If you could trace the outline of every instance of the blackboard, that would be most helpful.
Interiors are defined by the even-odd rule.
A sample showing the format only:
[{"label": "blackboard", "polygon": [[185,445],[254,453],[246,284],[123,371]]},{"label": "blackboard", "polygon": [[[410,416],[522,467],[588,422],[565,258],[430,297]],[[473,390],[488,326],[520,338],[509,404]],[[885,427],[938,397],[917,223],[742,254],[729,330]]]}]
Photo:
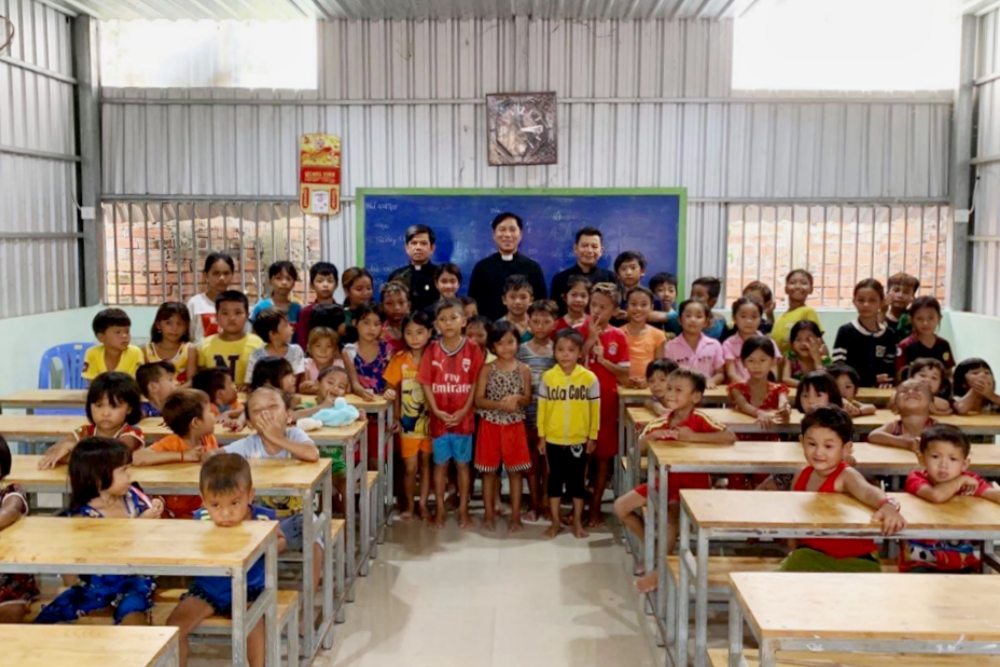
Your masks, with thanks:
[{"label": "blackboard", "polygon": [[[461,267],[464,276],[460,294],[465,294],[474,264],[496,251],[490,223],[499,212],[510,211],[524,219],[525,229],[520,251],[541,264],[549,287],[554,274],[576,262],[572,250],[575,233],[579,228],[590,225],[602,229],[605,251],[599,265],[611,269],[616,256],[624,250],[640,250],[647,260],[646,280],[659,271],[674,273],[683,284],[684,268],[686,189],[625,189],[495,190],[357,189],[357,259],[374,276],[376,291],[393,270],[409,263],[405,251],[405,229],[412,224],[423,223],[433,228],[437,236],[434,263],[453,262]],[[682,283],[679,292],[685,293]]]}]

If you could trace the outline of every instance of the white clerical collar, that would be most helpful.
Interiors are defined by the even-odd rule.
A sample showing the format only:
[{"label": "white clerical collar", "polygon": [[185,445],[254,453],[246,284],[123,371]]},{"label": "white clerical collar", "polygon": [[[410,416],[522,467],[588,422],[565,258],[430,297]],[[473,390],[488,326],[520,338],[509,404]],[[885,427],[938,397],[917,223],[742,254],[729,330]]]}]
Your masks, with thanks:
[{"label": "white clerical collar", "polygon": [[508,262],[513,260],[516,253],[516,252],[509,255],[503,254],[505,253],[500,252],[499,254],[500,254],[502,261]]}]

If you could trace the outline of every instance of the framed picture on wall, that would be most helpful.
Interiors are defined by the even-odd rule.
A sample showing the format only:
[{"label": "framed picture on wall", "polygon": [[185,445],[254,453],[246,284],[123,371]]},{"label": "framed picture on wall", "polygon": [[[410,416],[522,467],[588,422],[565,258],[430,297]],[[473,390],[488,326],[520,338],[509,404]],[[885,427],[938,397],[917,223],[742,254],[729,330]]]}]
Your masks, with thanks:
[{"label": "framed picture on wall", "polygon": [[554,92],[502,93],[487,95],[488,163],[492,166],[506,166],[556,164],[557,159],[556,112],[556,96]]}]

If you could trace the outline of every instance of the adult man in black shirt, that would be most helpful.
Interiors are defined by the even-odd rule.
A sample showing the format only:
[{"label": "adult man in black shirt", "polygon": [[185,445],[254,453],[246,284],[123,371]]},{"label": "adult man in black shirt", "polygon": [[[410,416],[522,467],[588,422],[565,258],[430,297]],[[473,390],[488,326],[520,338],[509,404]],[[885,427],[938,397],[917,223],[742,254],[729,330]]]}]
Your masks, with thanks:
[{"label": "adult man in black shirt", "polygon": [[439,295],[434,282],[434,276],[437,266],[430,261],[435,248],[436,236],[432,229],[422,224],[415,224],[407,228],[405,235],[406,244],[405,248],[411,264],[395,270],[389,277],[389,281],[399,281],[408,286],[410,291],[411,310],[424,310],[438,301]]},{"label": "adult man in black shirt", "polygon": [[503,288],[506,280],[509,276],[518,274],[524,275],[532,286],[534,300],[546,298],[546,285],[542,268],[537,262],[518,252],[518,248],[523,236],[523,222],[519,216],[509,212],[503,212],[496,216],[492,223],[494,241],[499,251],[479,261],[474,267],[470,281],[468,293],[477,302],[479,314],[485,316],[494,321],[506,315],[506,307],[502,304]]},{"label": "adult man in black shirt", "polygon": [[566,314],[567,310],[564,296],[568,289],[568,281],[570,277],[577,275],[585,275],[590,281],[591,285],[603,282],[617,283],[617,277],[613,271],[596,266],[603,253],[603,239],[601,231],[595,227],[587,226],[577,231],[573,248],[573,252],[577,259],[576,264],[556,274],[552,280],[550,293],[552,298],[559,306],[560,315]]}]

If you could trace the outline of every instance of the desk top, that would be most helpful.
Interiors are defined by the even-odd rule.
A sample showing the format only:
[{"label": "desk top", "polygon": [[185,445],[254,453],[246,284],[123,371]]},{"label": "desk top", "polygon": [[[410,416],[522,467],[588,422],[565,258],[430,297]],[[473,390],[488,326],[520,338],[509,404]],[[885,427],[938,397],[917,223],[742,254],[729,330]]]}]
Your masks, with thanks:
[{"label": "desk top", "polygon": [[[856,399],[861,402],[885,404],[890,400],[895,393],[895,389],[865,388],[859,388]],[[619,397],[627,400],[638,401],[647,399],[651,397],[650,389],[640,389],[619,387]],[[713,403],[717,403],[728,398],[728,387],[723,385],[707,389],[703,396],[706,399],[711,399]],[[796,388],[789,388],[790,399],[794,400]]]},{"label": "desk top", "polygon": [[[936,415],[935,419],[941,423],[953,425],[962,429],[991,429],[1000,433],[1000,414],[974,414],[972,415]],[[732,427],[737,427],[745,430],[756,426],[755,418],[735,410],[723,408],[698,408],[703,412],[722,424]],[[852,419],[855,428],[873,429],[898,419],[898,415],[887,409],[878,409],[874,415],[859,416]],[[628,418],[638,427],[644,426],[657,417],[652,412],[642,407],[627,408]],[[798,428],[804,416],[799,412],[792,410],[789,424],[779,426],[778,429]]]},{"label": "desk top", "polygon": [[[874,510],[844,493],[732,491],[724,490],[680,490],[681,501],[694,521],[700,526],[709,528],[779,530],[783,529],[878,530],[878,525],[871,522]],[[1000,505],[981,498],[957,497],[944,504],[932,504],[908,493],[892,493],[901,503],[902,513],[907,522],[907,531],[951,530],[960,531],[994,531],[1000,534]]]},{"label": "desk top", "polygon": [[[746,468],[774,466],[802,467],[806,465],[801,445],[797,442],[748,442],[743,441],[730,445],[709,445],[698,443],[666,442],[649,442],[649,448],[659,464],[668,466],[681,465],[731,466],[734,472]],[[916,455],[906,450],[867,443],[855,442],[851,447],[859,468],[893,469],[903,474],[920,467]],[[986,444],[972,445],[971,454],[972,468],[978,470],[1000,470],[1000,446]]]},{"label": "desk top", "polygon": [[1000,641],[1000,610],[995,603],[1000,593],[1000,578],[987,576],[920,574],[770,573],[731,573],[732,587],[745,612],[760,629],[762,637],[781,638],[808,638],[819,643],[824,639],[859,640],[915,640],[951,642],[972,641]]},{"label": "desk top", "polygon": [[147,627],[68,625],[14,625],[0,625],[0,644],[4,649],[5,660],[22,667],[148,667],[164,654],[178,634],[178,629],[171,627]]},{"label": "desk top", "polygon": [[[325,457],[314,463],[284,460],[256,460],[250,461],[254,489],[258,491],[273,489],[305,491],[314,487],[329,470],[333,462]],[[201,467],[201,463],[179,463],[167,465],[129,468],[131,477],[149,493],[159,493],[158,489],[182,487],[198,490]],[[39,471],[38,464],[42,456],[13,456],[11,473],[4,479],[5,483],[19,484],[27,488],[43,486],[50,487],[62,486],[69,490],[68,468],[64,466]]]},{"label": "desk top", "polygon": [[[13,392],[0,397],[0,405],[10,408],[35,408],[85,406],[87,390],[55,389],[30,389]],[[377,411],[389,406],[390,402],[378,396],[372,401],[366,401],[355,395],[350,394],[344,397],[348,403],[363,410],[372,411]],[[245,400],[245,396],[241,396],[241,400]]]},{"label": "desk top", "polygon": [[[55,441],[69,434],[86,422],[86,418],[74,416],[0,415],[0,431],[7,439],[16,441],[18,437],[52,437]],[[324,445],[340,443],[351,440],[366,429],[366,422],[358,421],[348,425],[334,428],[326,427],[308,432],[310,436],[317,444]],[[149,443],[171,434],[170,430],[160,418],[149,418],[141,421],[138,425]],[[238,431],[229,430],[217,423],[215,433],[219,443],[230,443],[254,433],[249,427]]]},{"label": "desk top", "polygon": [[218,528],[211,522],[171,520],[116,519],[91,520],[75,518],[36,517],[24,518],[3,532],[3,538],[0,542],[0,568],[6,563],[47,565],[116,566],[168,566],[248,568],[248,561],[277,527],[277,522],[251,521],[229,528]]},{"label": "desk top", "polygon": [[[967,667],[971,664],[981,667],[1000,667],[1000,656],[987,656],[981,655],[971,658],[967,655],[954,654],[946,655],[920,654],[908,654],[901,660],[901,655],[883,654],[869,654],[838,652],[794,652],[778,651],[776,667],[898,667],[902,664],[908,667]],[[710,667],[729,667],[728,648],[708,649]],[[757,649],[744,649],[743,654],[746,660],[745,665],[758,665],[758,653]]]}]

